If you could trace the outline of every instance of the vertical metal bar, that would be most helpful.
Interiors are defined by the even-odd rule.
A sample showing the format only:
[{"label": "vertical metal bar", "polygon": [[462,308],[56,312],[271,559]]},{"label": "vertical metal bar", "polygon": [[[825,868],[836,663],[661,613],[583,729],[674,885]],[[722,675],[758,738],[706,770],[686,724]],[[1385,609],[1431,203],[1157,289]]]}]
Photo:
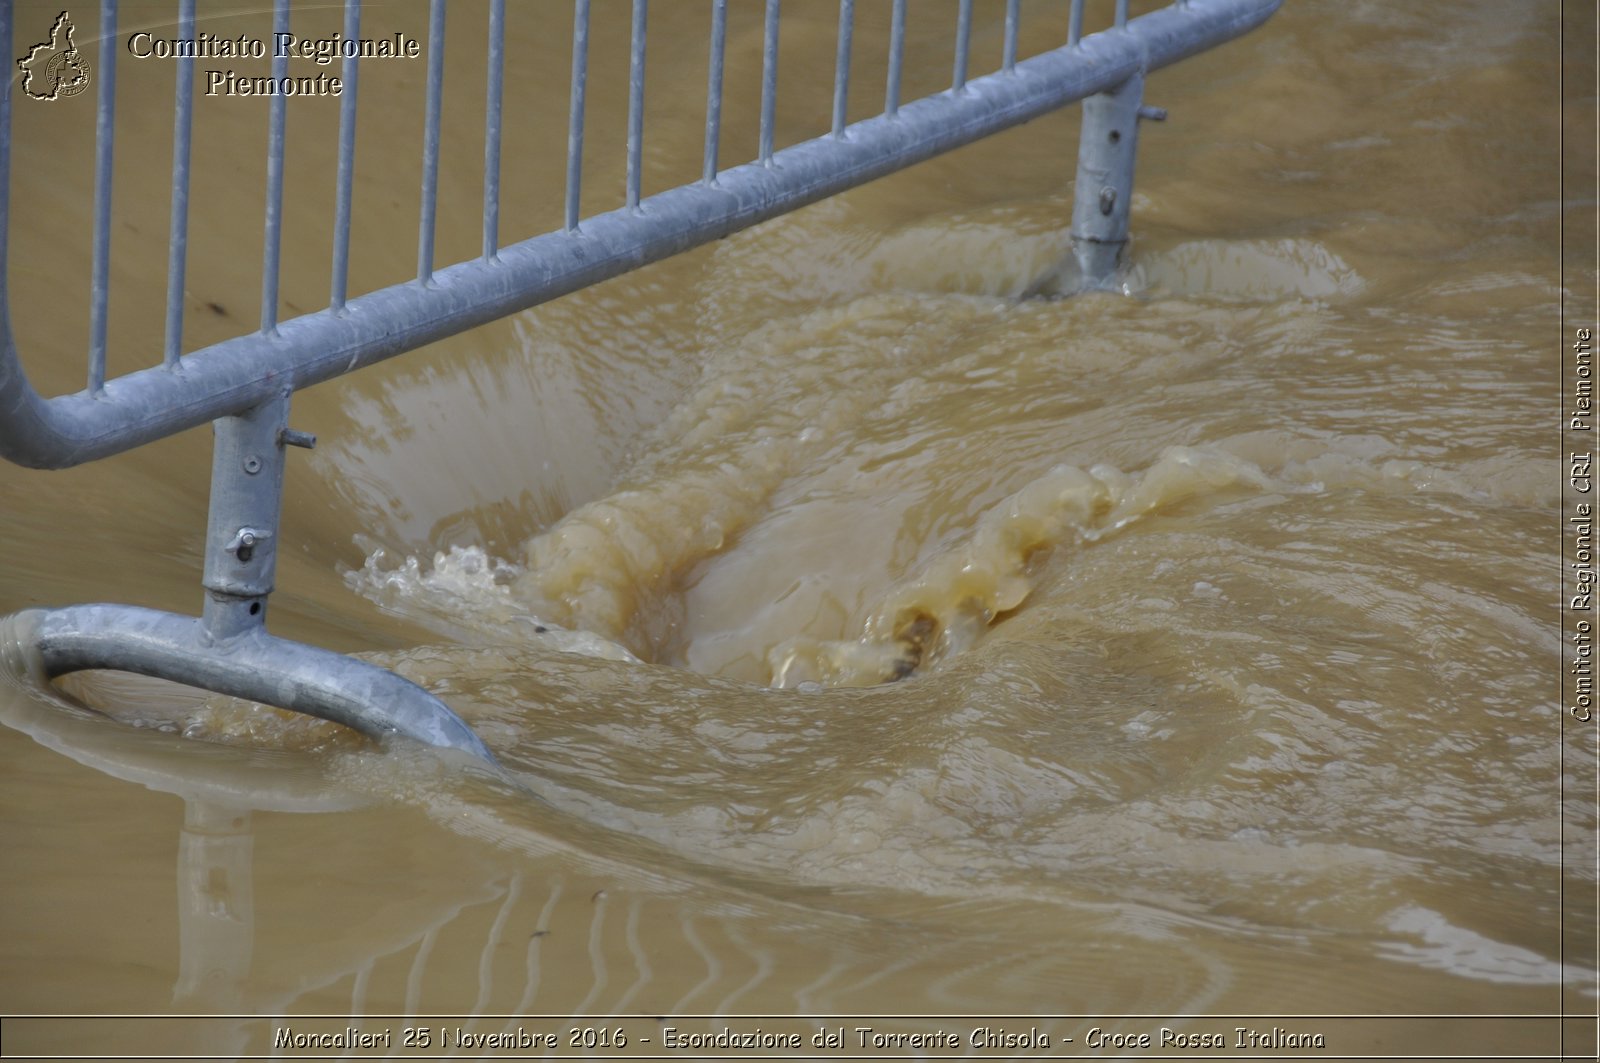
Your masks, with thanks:
[{"label": "vertical metal bar", "polygon": [[1129,12],[1129,0],[1116,0],[1115,13],[1115,27],[1119,29],[1124,28],[1127,24]]},{"label": "vertical metal bar", "polygon": [[96,136],[95,216],[91,287],[90,344],[89,356],[88,389],[91,393],[101,392],[105,379],[107,323],[109,288],[109,256],[113,168],[117,5],[116,0],[102,0],[101,11],[102,39],[109,44],[98,53],[100,85],[97,103]]},{"label": "vertical metal bar", "polygon": [[485,259],[494,259],[498,251],[503,74],[505,0],[491,0],[488,31],[488,78],[486,108],[483,234],[482,254]]},{"label": "vertical metal bar", "polygon": [[1003,69],[1008,72],[1014,70],[1017,54],[1020,14],[1020,0],[1007,0],[1004,33]]},{"label": "vertical metal bar", "polygon": [[[185,55],[177,60],[176,74],[172,176],[173,186],[169,235],[169,256],[167,280],[167,300],[163,365],[170,369],[177,366],[181,355],[188,224],[188,203],[192,133],[193,57]],[[180,39],[193,40],[195,30],[195,0],[179,0],[178,35]]]},{"label": "vertical metal bar", "polygon": [[[285,138],[286,98],[282,93],[273,96],[269,112],[267,179],[264,236],[261,317],[261,332],[269,334],[276,332],[279,295]],[[289,30],[289,0],[274,0],[274,34],[287,34]],[[275,50],[271,69],[273,78],[281,84],[287,73],[288,53]]]},{"label": "vertical metal bar", "polygon": [[212,638],[224,640],[264,625],[268,597],[273,590],[284,470],[284,433],[287,426],[289,395],[287,391],[243,413],[214,421],[214,449],[203,585],[207,593],[201,619]]},{"label": "vertical metal bar", "polygon": [[[345,306],[348,292],[349,250],[352,210],[353,178],[357,115],[358,59],[353,55],[344,57],[341,70],[343,86],[341,99],[330,303],[331,309],[340,310]],[[344,30],[345,40],[358,40],[360,36],[361,0],[346,0]]]},{"label": "vertical metal bar", "polygon": [[972,0],[960,0],[958,11],[958,25],[952,85],[952,90],[959,91],[966,85],[970,45],[972,14]]},{"label": "vertical metal bar", "polygon": [[1072,0],[1069,18],[1068,46],[1075,46],[1080,43],[1082,35],[1084,0]]},{"label": "vertical metal bar", "polygon": [[1072,230],[1074,253],[1081,271],[1083,287],[1094,289],[1112,288],[1127,240],[1143,80],[1137,73],[1111,91],[1084,99],[1078,165],[1075,185]]},{"label": "vertical metal bar", "polygon": [[713,0],[707,102],[705,149],[702,180],[707,184],[714,184],[718,168],[724,59],[725,55],[727,0]]},{"label": "vertical metal bar", "polygon": [[906,0],[894,0],[892,10],[890,48],[885,103],[885,113],[892,116],[898,112],[900,102],[905,35]]},{"label": "vertical metal bar", "polygon": [[626,204],[629,209],[637,209],[640,199],[642,172],[642,151],[647,12],[648,0],[633,0],[629,84],[629,121],[627,139],[627,163]]},{"label": "vertical metal bar", "polygon": [[438,165],[445,38],[445,0],[431,0],[429,26],[429,58],[426,109],[418,259],[418,280],[425,283],[432,279],[438,178]]},{"label": "vertical metal bar", "polygon": [[586,90],[588,36],[590,9],[590,0],[576,0],[574,25],[571,86],[569,98],[569,125],[565,212],[566,230],[576,231],[579,221]]},{"label": "vertical metal bar", "polygon": [[832,131],[835,137],[842,136],[847,120],[848,97],[853,30],[853,14],[854,0],[840,0]]},{"label": "vertical metal bar", "polygon": [[773,153],[778,64],[778,47],[780,0],[767,0],[766,5],[763,44],[763,79],[759,142],[759,161],[770,167]]}]

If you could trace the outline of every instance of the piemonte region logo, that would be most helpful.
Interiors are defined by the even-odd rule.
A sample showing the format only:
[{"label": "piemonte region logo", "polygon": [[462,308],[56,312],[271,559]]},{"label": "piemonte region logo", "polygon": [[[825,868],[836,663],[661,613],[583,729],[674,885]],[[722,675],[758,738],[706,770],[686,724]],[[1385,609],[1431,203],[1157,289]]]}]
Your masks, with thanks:
[{"label": "piemonte region logo", "polygon": [[49,39],[30,48],[27,54],[16,62],[21,72],[21,87],[26,95],[36,100],[51,101],[80,94],[90,83],[90,65],[73,42],[74,26],[67,11],[62,11],[51,28]]}]

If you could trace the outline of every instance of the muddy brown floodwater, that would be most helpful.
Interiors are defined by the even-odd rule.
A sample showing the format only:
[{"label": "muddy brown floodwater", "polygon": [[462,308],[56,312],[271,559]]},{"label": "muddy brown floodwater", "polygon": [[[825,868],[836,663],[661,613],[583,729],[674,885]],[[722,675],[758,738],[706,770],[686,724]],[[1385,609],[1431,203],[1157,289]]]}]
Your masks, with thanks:
[{"label": "muddy brown floodwater", "polygon": [[[451,1015],[467,1034],[518,1027],[469,1015],[626,1016],[635,1039],[670,1015],[1078,1015],[987,1023],[1084,1041],[1088,1030],[1208,1033],[1251,1023],[1177,1016],[1594,1013],[1593,786],[1574,775],[1562,808],[1557,443],[1560,229],[1593,233],[1594,200],[1560,194],[1559,8],[1554,3],[1292,0],[1259,32],[1152,77],[1146,96],[1173,116],[1141,137],[1129,296],[1020,297],[1064,253],[1078,117],[1073,109],[631,275],[296,396],[292,421],[321,444],[291,455],[273,631],[377,659],[437,691],[481,733],[508,771],[499,778],[405,746],[382,751],[320,722],[104,674],[49,688],[28,678],[14,649],[0,686],[0,1012]],[[95,600],[197,611],[210,441],[204,429],[67,473],[0,468],[0,611]],[[15,108],[10,274],[13,333],[43,392],[82,387],[93,148],[93,95]],[[200,99],[187,348],[251,330],[259,317],[262,99]],[[122,56],[111,319],[113,371],[160,358],[173,67]],[[504,243],[560,222],[571,15],[557,5],[510,5]],[[352,289],[404,280],[415,261],[422,62],[363,68]],[[653,8],[645,194],[697,176],[703,119],[705,4]],[[326,305],[336,101],[291,104],[283,314]],[[439,262],[478,254],[482,10],[451,11]],[[266,1052],[276,1021],[244,1017],[200,1026],[139,1020],[11,1029],[36,1050]],[[621,199],[626,8],[597,0],[586,203],[607,210]],[[827,129],[836,6],[793,0],[786,8],[780,143]],[[1469,1052],[1451,1021],[1284,1023],[1348,1052]],[[733,5],[726,162],[753,156],[760,10]],[[915,4],[908,97],[947,78],[953,5]],[[889,5],[861,4],[859,117],[871,113]],[[421,4],[367,6],[363,32],[426,34]],[[1057,42],[1066,4],[1025,5],[1025,54]],[[1002,4],[978,2],[974,70],[998,65]],[[1497,1018],[1471,1027],[1474,1044],[1554,1045]],[[125,4],[119,32],[172,30],[165,6]],[[58,4],[17,3],[18,39],[48,28]],[[205,22],[216,33],[267,33],[266,17],[249,11]],[[1566,112],[1573,129],[1593,127],[1592,66]],[[1568,7],[1568,35],[1592,41],[1595,14]],[[337,29],[337,10],[305,9],[307,32]],[[96,39],[96,13],[78,5],[80,42]],[[1582,260],[1566,283],[1594,288]]]}]

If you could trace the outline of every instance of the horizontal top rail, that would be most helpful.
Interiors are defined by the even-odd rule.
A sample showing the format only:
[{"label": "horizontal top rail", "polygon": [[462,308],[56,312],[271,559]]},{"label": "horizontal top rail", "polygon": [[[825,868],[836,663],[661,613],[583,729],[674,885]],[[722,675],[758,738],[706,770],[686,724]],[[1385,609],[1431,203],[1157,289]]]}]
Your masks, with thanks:
[{"label": "horizontal top rail", "polygon": [[[77,393],[44,400],[29,382],[13,342],[5,270],[6,208],[0,215],[0,456],[32,468],[63,468],[95,460],[257,405],[285,391],[319,383],[700,245],[1024,122],[1234,38],[1265,22],[1283,0],[1180,0],[1172,5],[1064,47],[1013,63],[992,74],[967,80],[962,65],[957,86],[804,142],[638,201],[581,222],[498,249],[486,234],[486,256],[430,272],[425,260],[420,280],[402,283],[205,348],[175,361],[132,372]],[[0,204],[9,204],[10,114],[13,78],[0,83]],[[0,29],[0,54],[11,54],[10,17]]]}]

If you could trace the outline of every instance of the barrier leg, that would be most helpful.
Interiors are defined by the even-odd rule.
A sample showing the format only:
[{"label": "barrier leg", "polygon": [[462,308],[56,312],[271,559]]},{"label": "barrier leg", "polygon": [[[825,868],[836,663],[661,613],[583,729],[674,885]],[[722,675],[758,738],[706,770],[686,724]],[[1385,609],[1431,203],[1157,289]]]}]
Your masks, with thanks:
[{"label": "barrier leg", "polygon": [[264,628],[268,597],[274,588],[277,541],[285,463],[289,398],[287,393],[238,415],[214,421],[214,451],[203,585],[207,593],[202,616],[207,630],[214,638],[225,639],[250,630]]},{"label": "barrier leg", "polygon": [[491,752],[459,717],[425,690],[385,669],[338,653],[271,636],[265,630],[267,599],[273,589],[286,445],[311,445],[315,440],[287,428],[287,392],[238,415],[217,420],[204,581],[206,596],[201,619],[124,605],[80,605],[38,612],[33,636],[48,677],[99,667],[158,677],[331,720],[370,735],[401,734],[432,745],[463,750],[493,764]]},{"label": "barrier leg", "polygon": [[1086,290],[1108,290],[1114,288],[1127,240],[1140,118],[1164,119],[1165,112],[1142,106],[1143,75],[1137,73],[1112,90],[1084,99],[1072,224],[1073,250],[1080,275],[1079,288]]}]

